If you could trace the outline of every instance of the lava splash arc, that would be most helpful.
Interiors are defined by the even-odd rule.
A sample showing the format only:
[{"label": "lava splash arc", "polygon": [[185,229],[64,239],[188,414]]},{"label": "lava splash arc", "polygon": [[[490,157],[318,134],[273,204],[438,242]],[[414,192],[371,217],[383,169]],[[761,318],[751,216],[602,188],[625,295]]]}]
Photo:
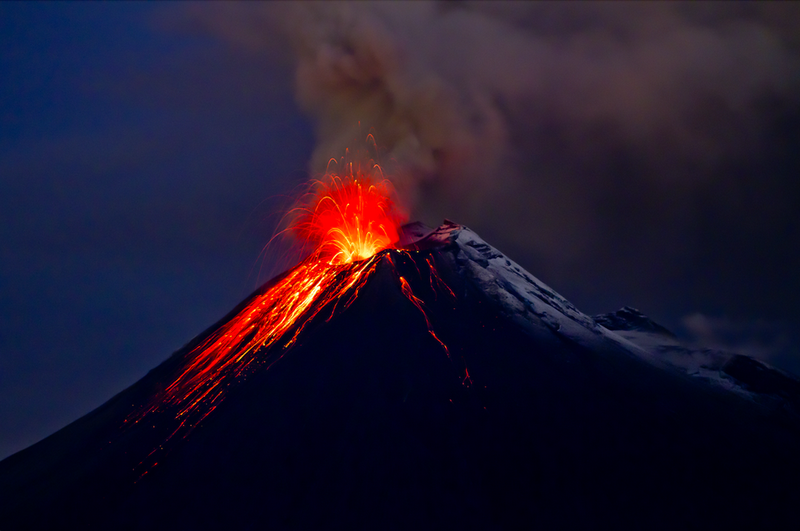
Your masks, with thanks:
[{"label": "lava splash arc", "polygon": [[359,173],[354,174],[350,165],[350,174],[343,178],[331,173],[327,181],[316,181],[308,201],[309,206],[294,209],[298,216],[290,229],[300,241],[312,246],[317,259],[332,264],[344,264],[367,259],[396,243],[399,238],[399,227],[407,220],[407,216],[398,209],[392,197],[391,184],[386,179],[375,182]]}]

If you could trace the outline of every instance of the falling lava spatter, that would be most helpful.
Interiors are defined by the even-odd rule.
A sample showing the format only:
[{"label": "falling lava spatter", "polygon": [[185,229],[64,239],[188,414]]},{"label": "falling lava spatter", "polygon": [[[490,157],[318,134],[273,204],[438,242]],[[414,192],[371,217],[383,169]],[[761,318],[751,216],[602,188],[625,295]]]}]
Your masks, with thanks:
[{"label": "falling lava spatter", "polygon": [[399,239],[399,227],[407,221],[407,215],[398,208],[392,197],[392,187],[387,179],[377,182],[354,168],[351,162],[347,167],[350,173],[344,177],[329,173],[324,181],[313,181],[314,188],[308,195],[308,205],[294,210],[298,217],[289,229],[304,246],[311,246],[313,260],[331,265],[340,265],[368,259],[383,249],[391,248]]},{"label": "falling lava spatter", "polygon": [[[305,325],[325,309],[327,318],[350,306],[383,257],[388,255],[388,262],[394,266],[390,251],[401,255],[409,252],[396,248],[400,226],[408,219],[392,198],[392,185],[385,179],[378,181],[348,163],[346,176],[329,172],[323,180],[315,181],[304,206],[294,209],[295,220],[288,230],[310,254],[269,289],[254,298],[236,315],[190,352],[171,383],[127,419],[126,423],[138,423],[149,413],[177,408],[175,417],[179,422],[166,441],[181,433],[184,437],[213,411],[224,397],[227,388],[257,366],[271,366],[294,344]],[[447,347],[435,333],[423,306],[423,301],[415,296],[407,280],[398,274],[401,292],[422,312],[428,331],[450,357]],[[431,289],[453,293],[436,273],[433,262],[427,258]]]}]

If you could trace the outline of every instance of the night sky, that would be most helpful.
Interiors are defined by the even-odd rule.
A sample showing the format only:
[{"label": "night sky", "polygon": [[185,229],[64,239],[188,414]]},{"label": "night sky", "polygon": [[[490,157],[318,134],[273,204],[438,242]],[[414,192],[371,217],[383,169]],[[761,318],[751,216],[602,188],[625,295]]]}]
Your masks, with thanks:
[{"label": "night sky", "polygon": [[795,4],[708,4],[690,8],[584,5],[394,4],[295,8],[246,5],[0,2],[0,458],[24,448],[93,409],[136,380],[216,320],[282,266],[277,251],[261,253],[282,215],[310,173],[372,126],[414,218],[437,225],[444,216],[465,224],[591,315],[633,305],[693,343],[750,354],[800,375],[800,184],[800,8]]}]

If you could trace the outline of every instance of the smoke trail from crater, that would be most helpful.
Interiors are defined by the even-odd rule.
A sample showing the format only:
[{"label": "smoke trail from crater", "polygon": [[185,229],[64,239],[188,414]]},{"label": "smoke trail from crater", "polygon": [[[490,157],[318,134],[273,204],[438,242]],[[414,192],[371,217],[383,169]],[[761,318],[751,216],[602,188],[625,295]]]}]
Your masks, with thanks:
[{"label": "smoke trail from crater", "polygon": [[[712,179],[719,162],[755,151],[775,109],[798,105],[800,9],[778,4],[586,4],[446,2],[304,3],[272,6],[229,6],[204,19],[214,30],[247,47],[278,50],[288,42],[294,52],[297,100],[315,124],[318,141],[310,166],[321,173],[331,155],[360,140],[373,127],[379,144],[388,148],[382,164],[390,165],[400,193],[412,202],[414,215],[436,224],[445,215],[492,230],[512,227],[521,245],[546,251],[557,260],[578,256],[609,228],[604,213],[617,210],[636,215],[637,202],[651,206],[658,225],[669,225],[664,197],[685,194]],[[624,193],[610,193],[633,187],[636,201]],[[676,238],[668,228],[661,237]]]}]

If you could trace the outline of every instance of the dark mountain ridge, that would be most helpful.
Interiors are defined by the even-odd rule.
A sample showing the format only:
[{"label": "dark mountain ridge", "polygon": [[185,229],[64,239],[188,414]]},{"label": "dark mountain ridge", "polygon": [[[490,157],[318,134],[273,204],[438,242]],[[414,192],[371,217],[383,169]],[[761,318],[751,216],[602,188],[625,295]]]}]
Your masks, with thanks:
[{"label": "dark mountain ridge", "polygon": [[[329,318],[323,314],[305,327],[296,345],[268,370],[257,370],[230,388],[224,401],[188,437],[163,443],[175,426],[174,411],[156,412],[135,426],[123,428],[129,414],[165,385],[213,326],[109,402],[37,444],[0,462],[0,530],[70,527],[85,529],[229,529],[588,528],[661,529],[723,527],[774,528],[797,525],[800,424],[793,410],[769,405],[728,379],[690,373],[599,324],[465,228],[451,223],[408,239],[409,253],[388,251],[351,306]],[[423,301],[428,319],[450,354],[428,333],[424,316],[400,290],[400,274]],[[455,297],[435,290],[425,271],[430,260]],[[140,479],[142,459],[160,445],[157,463]]]},{"label": "dark mountain ridge", "polygon": [[629,306],[626,306],[614,312],[594,316],[595,321],[609,330],[616,331],[622,330],[631,331],[631,330],[659,334],[675,338],[674,334],[664,327],[655,322],[637,309]]}]

